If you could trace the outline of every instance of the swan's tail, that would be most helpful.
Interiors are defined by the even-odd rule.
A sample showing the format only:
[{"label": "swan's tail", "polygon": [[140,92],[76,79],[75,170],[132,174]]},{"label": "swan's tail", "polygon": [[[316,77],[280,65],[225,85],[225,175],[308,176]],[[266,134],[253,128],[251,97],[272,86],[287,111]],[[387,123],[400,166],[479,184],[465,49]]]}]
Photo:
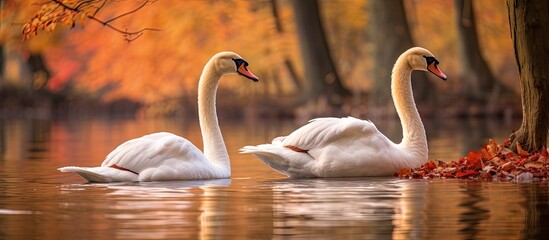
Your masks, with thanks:
[{"label": "swan's tail", "polygon": [[127,171],[123,171],[115,168],[107,167],[83,167],[69,166],[67,167],[58,168],[59,171],[64,172],[72,172],[77,174],[89,182],[100,183],[118,182],[127,181],[138,181],[138,175]]},{"label": "swan's tail", "polygon": [[284,147],[272,144],[263,144],[256,146],[246,146],[240,149],[240,154],[251,154],[262,160],[266,165],[279,172],[291,178],[305,178],[316,177],[308,171],[308,165],[313,159],[308,153],[296,152]]}]

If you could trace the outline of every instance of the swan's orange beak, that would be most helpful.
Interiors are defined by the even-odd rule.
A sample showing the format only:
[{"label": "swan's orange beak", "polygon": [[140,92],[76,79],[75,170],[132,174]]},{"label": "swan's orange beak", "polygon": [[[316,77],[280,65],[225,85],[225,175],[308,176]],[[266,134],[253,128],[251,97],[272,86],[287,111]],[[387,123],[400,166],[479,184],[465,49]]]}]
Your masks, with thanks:
[{"label": "swan's orange beak", "polygon": [[256,76],[250,71],[249,71],[245,65],[246,64],[240,64],[240,65],[237,70],[238,73],[256,82],[260,79]]},{"label": "swan's orange beak", "polygon": [[435,61],[428,65],[427,69],[432,73],[444,80],[448,79],[447,78],[447,76],[440,70],[439,70],[437,65]]}]

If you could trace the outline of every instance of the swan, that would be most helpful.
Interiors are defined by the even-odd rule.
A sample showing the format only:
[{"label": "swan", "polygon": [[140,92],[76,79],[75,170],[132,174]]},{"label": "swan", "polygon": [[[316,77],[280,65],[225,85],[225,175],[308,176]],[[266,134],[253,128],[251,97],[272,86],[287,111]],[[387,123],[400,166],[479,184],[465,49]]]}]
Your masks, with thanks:
[{"label": "swan", "polygon": [[234,52],[220,52],[213,56],[204,67],[198,83],[198,107],[199,122],[203,139],[204,153],[186,139],[171,133],[161,132],[151,134],[127,141],[119,146],[107,155],[100,167],[79,167],[71,166],[58,168],[62,172],[72,172],[78,174],[87,181],[104,183],[111,182],[145,181],[182,180],[198,180],[230,178],[231,173],[229,156],[219,127],[215,102],[218,83],[223,75],[232,74],[238,74],[257,82],[259,78],[247,69],[248,62]]},{"label": "swan", "polygon": [[271,144],[265,144],[254,146],[246,146],[240,149],[241,153],[252,154],[260,159],[267,165],[275,170],[292,178],[337,177],[390,176],[404,168],[416,168],[428,160],[428,149],[425,130],[413,98],[411,83],[411,74],[413,70],[428,71],[446,81],[446,76],[438,67],[439,62],[430,51],[419,47],[414,47],[401,54],[394,65],[391,78],[391,89],[394,102],[403,130],[403,137],[401,143],[394,143],[381,133],[372,122],[351,117],[337,118],[316,118],[287,136],[275,138]]}]

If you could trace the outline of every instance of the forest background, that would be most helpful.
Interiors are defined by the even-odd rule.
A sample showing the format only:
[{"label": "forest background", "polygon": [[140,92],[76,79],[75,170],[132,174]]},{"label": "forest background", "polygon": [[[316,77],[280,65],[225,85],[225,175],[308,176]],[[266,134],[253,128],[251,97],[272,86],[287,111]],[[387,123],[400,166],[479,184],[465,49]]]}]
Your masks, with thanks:
[{"label": "forest background", "polygon": [[97,1],[106,3],[94,17],[106,20],[117,18],[108,24],[128,32],[145,28],[154,29],[138,35],[124,35],[98,22],[81,17],[46,26],[48,31],[23,40],[22,29],[47,1],[25,1],[3,0],[1,4],[0,47],[2,51],[0,87],[0,114],[4,116],[32,115],[45,117],[102,114],[146,117],[155,116],[193,116],[196,112],[197,81],[204,65],[215,52],[228,50],[240,53],[250,64],[250,69],[260,78],[260,82],[251,86],[235,78],[223,81],[220,86],[218,104],[221,115],[239,117],[248,116],[277,117],[351,116],[368,118],[394,114],[389,86],[391,68],[399,54],[413,46],[426,47],[441,61],[440,67],[448,76],[448,81],[442,81],[425,74],[414,74],[413,85],[417,105],[422,116],[454,117],[483,116],[513,117],[521,114],[519,78],[510,31],[505,1],[495,0],[468,1],[464,0],[392,0],[388,1],[348,0],[291,1],[287,0],[243,1],[189,1],[171,0],[139,1],[127,0]]}]

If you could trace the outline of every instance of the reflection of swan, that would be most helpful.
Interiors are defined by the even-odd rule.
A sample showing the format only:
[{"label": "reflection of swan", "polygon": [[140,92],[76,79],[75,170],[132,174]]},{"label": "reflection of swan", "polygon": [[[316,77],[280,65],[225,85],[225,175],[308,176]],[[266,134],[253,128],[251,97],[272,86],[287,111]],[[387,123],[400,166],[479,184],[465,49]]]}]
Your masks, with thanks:
[{"label": "reflection of swan", "polygon": [[298,219],[308,219],[298,224],[302,226],[306,225],[313,226],[323,223],[321,221],[330,221],[336,219],[338,220],[328,224],[334,226],[338,224],[349,224],[345,221],[368,221],[390,220],[394,217],[393,213],[399,206],[399,200],[402,196],[403,187],[411,184],[400,179],[388,180],[385,178],[373,178],[366,182],[359,178],[347,178],[342,180],[334,179],[317,179],[319,180],[306,179],[287,181],[278,181],[273,187],[273,197],[275,201],[273,208],[276,214],[282,214],[286,218],[294,217]]},{"label": "reflection of swan", "polygon": [[447,76],[438,69],[438,60],[426,49],[415,47],[404,52],[397,60],[393,69],[391,87],[394,103],[403,128],[403,138],[401,144],[396,144],[391,141],[378,130],[372,122],[349,117],[345,118],[319,118],[314,120],[285,137],[275,138],[272,143],[255,146],[247,146],[241,149],[241,153],[250,153],[258,157],[270,167],[292,178],[317,177],[383,176],[391,175],[403,168],[409,168],[418,167],[428,159],[427,141],[423,124],[414,102],[411,85],[411,71],[416,70],[429,71],[445,80]]},{"label": "reflection of swan", "polygon": [[[219,232],[225,225],[218,225],[215,221],[227,215],[231,208],[226,208],[228,199],[233,199],[219,196],[225,194],[225,190],[231,183],[231,179],[213,179],[211,180],[171,181],[155,182],[120,182],[105,184],[68,184],[60,186],[60,192],[63,197],[59,201],[59,207],[65,214],[66,219],[77,219],[84,211],[87,217],[103,219],[108,222],[107,231],[102,231],[100,238],[105,239],[123,238],[140,239],[210,239],[202,236],[212,232]],[[91,229],[105,229],[104,221],[96,221],[92,223],[73,225],[75,232],[87,232]]]},{"label": "reflection of swan", "polygon": [[[279,181],[272,187],[273,193],[273,219],[274,233],[278,236],[297,236],[301,238],[322,239],[343,239],[347,238],[356,239],[372,239],[412,238],[416,235],[408,235],[398,231],[410,229],[410,224],[421,224],[424,202],[422,196],[428,183],[424,181],[413,181],[390,178],[372,178],[365,181],[361,178],[347,178],[343,179],[305,179],[286,181]],[[412,220],[408,217],[417,217]],[[408,212],[413,210],[416,214]],[[420,239],[422,235],[418,235]]]},{"label": "reflection of swan", "polygon": [[214,55],[205,66],[199,81],[198,94],[199,120],[203,138],[204,154],[188,140],[170,133],[160,132],[127,141],[118,147],[108,155],[100,167],[63,167],[58,169],[62,172],[74,172],[90,182],[144,181],[179,180],[229,178],[231,174],[229,158],[218,123],[215,100],[218,83],[221,77],[226,74],[239,74],[257,82],[257,77],[247,69],[248,63],[235,53],[229,52],[223,52]]},{"label": "reflection of swan", "polygon": [[132,191],[135,193],[140,190],[146,192],[146,191],[155,192],[154,189],[159,189],[162,191],[169,191],[170,189],[176,191],[179,189],[202,188],[209,187],[227,187],[231,185],[231,181],[230,177],[225,179],[195,180],[179,181],[148,182],[116,182],[105,185],[106,184],[72,184],[62,185],[68,189],[76,189],[89,186],[94,187],[105,187],[109,189],[123,190]]}]

